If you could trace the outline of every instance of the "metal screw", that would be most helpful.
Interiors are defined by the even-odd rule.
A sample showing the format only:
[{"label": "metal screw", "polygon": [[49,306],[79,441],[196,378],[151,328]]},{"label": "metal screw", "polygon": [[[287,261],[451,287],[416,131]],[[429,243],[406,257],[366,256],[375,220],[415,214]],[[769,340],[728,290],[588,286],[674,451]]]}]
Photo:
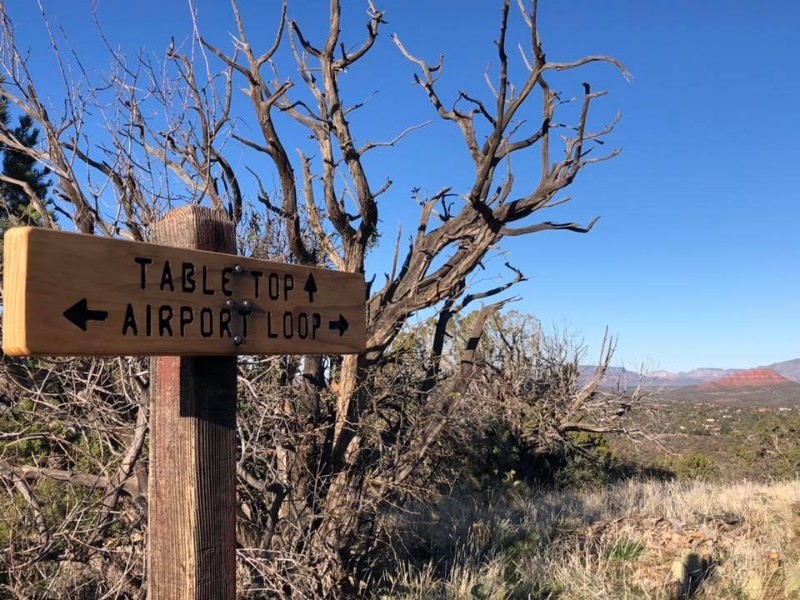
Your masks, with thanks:
[{"label": "metal screw", "polygon": [[252,303],[251,300],[245,300],[241,302],[241,305],[244,310],[248,310],[252,307]]},{"label": "metal screw", "polygon": [[244,268],[238,263],[234,265],[233,269],[236,274],[241,275],[243,272],[244,274]]},{"label": "metal screw", "polygon": [[237,334],[233,336],[233,339],[234,345],[239,346],[242,344],[243,340],[242,336],[238,334]]},{"label": "metal screw", "polygon": [[229,299],[227,299],[225,304],[229,309],[233,309],[236,305],[236,304],[235,300]]}]

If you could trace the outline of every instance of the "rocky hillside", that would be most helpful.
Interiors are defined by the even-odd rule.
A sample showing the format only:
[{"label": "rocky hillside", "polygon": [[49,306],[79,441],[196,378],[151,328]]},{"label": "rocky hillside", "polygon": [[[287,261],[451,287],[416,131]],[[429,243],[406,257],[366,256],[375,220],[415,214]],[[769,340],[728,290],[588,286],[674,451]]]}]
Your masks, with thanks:
[{"label": "rocky hillside", "polygon": [[800,358],[786,361],[769,365],[766,367],[773,369],[786,378],[796,382],[800,383]]},{"label": "rocky hillside", "polygon": [[698,389],[702,391],[731,391],[743,389],[764,388],[779,386],[793,386],[797,384],[784,377],[774,370],[766,368],[760,368],[735,372],[715,381],[709,381],[700,385]]}]

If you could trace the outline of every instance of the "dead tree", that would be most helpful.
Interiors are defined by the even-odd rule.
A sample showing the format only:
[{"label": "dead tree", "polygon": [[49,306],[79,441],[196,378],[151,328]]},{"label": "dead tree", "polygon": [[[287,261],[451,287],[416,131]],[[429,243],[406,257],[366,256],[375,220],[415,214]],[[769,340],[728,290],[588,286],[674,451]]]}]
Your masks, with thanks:
[{"label": "dead tree", "polygon": [[[243,568],[277,594],[327,597],[342,591],[357,592],[375,543],[371,539],[379,509],[406,487],[482,368],[477,346],[484,325],[504,305],[502,301],[481,307],[447,377],[442,377],[442,353],[449,319],[476,302],[493,298],[524,278],[511,264],[508,282],[491,289],[471,289],[468,277],[505,238],[555,229],[586,233],[595,225],[535,220],[537,214],[569,200],[559,195],[586,166],[616,157],[618,150],[596,155],[619,119],[593,130],[588,120],[592,104],[605,94],[584,83],[577,97],[567,101],[549,82],[560,72],[577,70],[591,63],[606,63],[627,76],[625,66],[609,56],[593,55],[563,63],[547,59],[537,25],[537,2],[501,0],[494,70],[486,73],[487,92],[450,92],[439,85],[445,61],[430,62],[416,55],[412,44],[394,36],[394,51],[402,54],[434,116],[452,124],[472,162],[471,184],[464,190],[447,185],[429,196],[411,193],[420,208],[416,231],[405,247],[398,236],[393,263],[381,285],[369,282],[367,353],[341,358],[296,357],[241,364],[242,394],[255,403],[272,402],[268,411],[242,416],[240,473]],[[185,203],[206,203],[230,215],[246,238],[262,225],[286,246],[276,250],[289,261],[364,274],[366,254],[379,237],[381,198],[393,184],[371,177],[363,156],[397,144],[417,127],[411,126],[389,141],[359,140],[350,124],[361,105],[347,96],[342,75],[376,49],[385,25],[384,12],[368,0],[366,35],[352,47],[342,40],[341,0],[329,0],[329,29],[324,39],[311,39],[284,4],[271,37],[257,40],[233,0],[233,43],[231,48],[215,45],[196,28],[186,48],[171,42],[162,63],[143,54],[130,59],[108,45],[113,67],[104,85],[93,85],[57,42],[58,32],[50,30],[67,93],[59,111],[45,105],[32,80],[26,51],[18,46],[8,11],[2,4],[2,66],[7,83],[0,93],[41,128],[45,142],[40,149],[24,149],[9,131],[0,131],[1,144],[30,153],[53,173],[57,187],[55,227],[68,218],[81,232],[146,240],[150,223],[167,208]],[[375,426],[384,405],[396,403],[404,390],[381,388],[394,343],[412,316],[435,308],[438,318],[415,394],[426,404],[421,417],[397,426],[390,443],[377,443],[381,429]],[[92,479],[111,511],[136,471],[123,461],[124,469]],[[528,163],[538,148],[539,180],[528,190],[515,185],[511,159],[524,156]],[[9,485],[21,490],[28,479],[52,476],[49,470],[1,464]],[[304,130],[315,150],[290,148],[287,119]],[[513,50],[507,34],[515,13],[527,27],[527,39]],[[117,452],[137,462],[139,437],[134,436]],[[576,121],[560,122],[559,108],[574,101]],[[512,60],[519,60],[526,76],[520,81],[511,81]],[[248,109],[236,114],[234,97],[243,91]],[[244,190],[258,188],[258,204],[249,208]],[[248,169],[235,169],[233,156],[247,153]],[[292,65],[280,64],[283,50],[295,57]],[[267,189],[271,177],[279,189]]]}]

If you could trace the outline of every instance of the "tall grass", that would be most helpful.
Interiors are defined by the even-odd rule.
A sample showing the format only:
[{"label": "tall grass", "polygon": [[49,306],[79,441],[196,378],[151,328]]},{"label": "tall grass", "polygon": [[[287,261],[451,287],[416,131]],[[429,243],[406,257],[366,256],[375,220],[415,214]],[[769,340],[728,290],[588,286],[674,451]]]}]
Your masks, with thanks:
[{"label": "tall grass", "polygon": [[714,484],[700,481],[678,482],[630,482],[597,491],[540,493],[518,485],[487,498],[449,497],[434,508],[415,514],[401,540],[408,555],[388,578],[384,600],[426,600],[665,599],[687,594],[687,587],[678,585],[681,561],[702,559],[702,573],[696,574],[692,594],[707,600],[760,598],[771,600],[785,599],[789,574],[800,567],[800,481],[790,481],[771,484]]}]

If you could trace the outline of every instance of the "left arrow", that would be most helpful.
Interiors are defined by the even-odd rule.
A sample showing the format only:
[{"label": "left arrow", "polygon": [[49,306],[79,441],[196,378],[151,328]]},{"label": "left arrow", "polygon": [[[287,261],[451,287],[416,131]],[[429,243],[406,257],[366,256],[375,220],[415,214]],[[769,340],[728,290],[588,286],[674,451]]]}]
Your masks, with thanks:
[{"label": "left arrow", "polygon": [[87,329],[87,322],[92,320],[97,321],[104,321],[108,319],[108,311],[89,310],[86,297],[66,310],[63,314],[68,320],[85,332]]}]

